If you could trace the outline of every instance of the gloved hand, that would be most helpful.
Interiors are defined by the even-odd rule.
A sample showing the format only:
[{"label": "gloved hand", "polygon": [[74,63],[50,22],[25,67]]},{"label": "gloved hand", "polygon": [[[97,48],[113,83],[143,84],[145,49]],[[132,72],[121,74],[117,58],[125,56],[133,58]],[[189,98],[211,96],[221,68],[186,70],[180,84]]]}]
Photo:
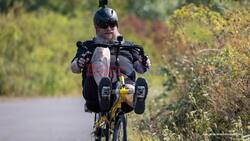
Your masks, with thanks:
[{"label": "gloved hand", "polygon": [[92,53],[88,51],[84,53],[77,59],[77,64],[79,68],[83,68],[84,66],[90,62],[92,54]]},{"label": "gloved hand", "polygon": [[149,68],[151,66],[151,62],[148,56],[143,56],[142,59],[142,63],[145,67]]}]

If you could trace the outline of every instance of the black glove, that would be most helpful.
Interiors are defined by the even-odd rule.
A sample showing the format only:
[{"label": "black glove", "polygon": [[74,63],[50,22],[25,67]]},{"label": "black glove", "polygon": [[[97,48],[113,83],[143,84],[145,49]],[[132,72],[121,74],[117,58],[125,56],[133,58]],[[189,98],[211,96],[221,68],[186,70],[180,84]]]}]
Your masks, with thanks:
[{"label": "black glove", "polygon": [[92,55],[92,53],[88,51],[84,53],[79,57],[78,56],[77,63],[78,67],[80,68],[84,68],[84,66],[90,62]]}]

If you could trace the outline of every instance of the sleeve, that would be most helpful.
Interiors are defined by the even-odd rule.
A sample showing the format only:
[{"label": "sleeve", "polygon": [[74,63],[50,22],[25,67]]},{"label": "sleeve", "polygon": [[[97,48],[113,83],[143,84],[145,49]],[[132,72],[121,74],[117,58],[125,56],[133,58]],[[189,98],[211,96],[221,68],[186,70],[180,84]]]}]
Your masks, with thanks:
[{"label": "sleeve", "polygon": [[133,59],[133,66],[136,71],[136,72],[141,73],[145,73],[147,69],[147,67],[143,65],[141,61],[142,59],[143,58],[139,55],[139,51],[138,51],[134,49],[131,51],[131,52]]},{"label": "sleeve", "polygon": [[135,62],[134,61],[133,66],[136,71],[136,72],[141,73],[145,73],[147,71],[147,67],[145,66],[144,66],[139,60]]}]

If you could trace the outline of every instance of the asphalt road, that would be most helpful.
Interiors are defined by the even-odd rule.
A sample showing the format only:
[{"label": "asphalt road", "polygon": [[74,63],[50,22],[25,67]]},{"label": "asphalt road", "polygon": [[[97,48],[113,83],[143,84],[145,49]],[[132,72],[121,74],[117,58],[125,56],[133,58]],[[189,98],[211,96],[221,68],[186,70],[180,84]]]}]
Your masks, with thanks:
[{"label": "asphalt road", "polygon": [[58,98],[24,99],[14,99],[0,100],[0,141],[91,141],[95,139],[91,135],[93,124],[94,114],[86,113],[84,111],[84,102],[82,98],[75,97],[77,98]]}]

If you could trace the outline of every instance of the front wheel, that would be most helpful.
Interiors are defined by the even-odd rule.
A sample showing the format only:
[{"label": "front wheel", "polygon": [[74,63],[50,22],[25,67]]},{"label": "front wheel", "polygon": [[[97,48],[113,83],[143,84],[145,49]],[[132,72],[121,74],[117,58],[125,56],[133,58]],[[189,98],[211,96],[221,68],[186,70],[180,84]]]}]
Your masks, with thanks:
[{"label": "front wheel", "polygon": [[[108,141],[110,140],[109,125],[110,124],[106,123],[105,124],[98,128],[95,128],[95,141]],[[100,114],[95,114],[95,124],[96,122],[100,116]]]},{"label": "front wheel", "polygon": [[126,118],[124,114],[120,114],[122,115],[118,115],[115,120],[113,134],[113,140],[111,141],[127,141],[127,127],[126,129],[127,125]]}]

